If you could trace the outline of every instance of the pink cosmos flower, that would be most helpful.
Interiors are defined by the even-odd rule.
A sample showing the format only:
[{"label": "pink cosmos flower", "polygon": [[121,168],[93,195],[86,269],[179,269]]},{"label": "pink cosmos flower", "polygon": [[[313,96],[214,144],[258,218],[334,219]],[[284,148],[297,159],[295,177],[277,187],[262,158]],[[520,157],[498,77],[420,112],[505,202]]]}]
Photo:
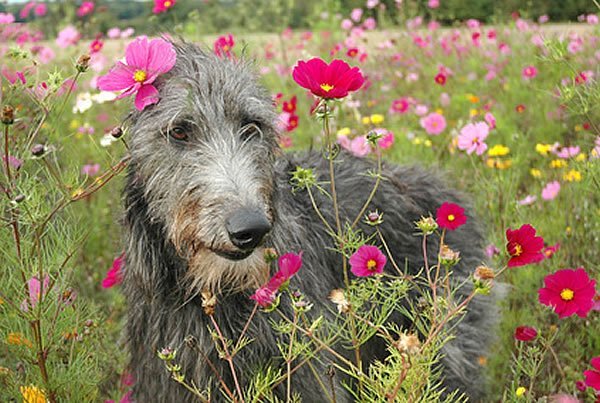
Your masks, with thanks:
[{"label": "pink cosmos flower", "polygon": [[38,3],[40,4],[36,4],[34,8],[34,14],[38,17],[42,17],[46,15],[47,11],[47,5],[44,3]]},{"label": "pink cosmos flower", "polygon": [[96,163],[97,164],[87,164],[83,166],[81,172],[85,175],[91,177],[97,175],[100,169],[100,164]]},{"label": "pink cosmos flower", "polygon": [[315,96],[328,99],[339,98],[343,98],[347,96],[349,92],[355,91],[361,88],[365,81],[358,67],[350,67],[347,63],[342,60],[336,59],[329,64],[319,58],[314,58],[305,62],[300,60],[293,70],[292,74],[294,81],[302,87],[311,91]]},{"label": "pink cosmos flower", "polygon": [[476,152],[477,155],[481,155],[487,150],[488,146],[484,141],[487,137],[489,133],[489,126],[484,122],[478,122],[476,123],[470,123],[461,129],[458,139],[458,148],[465,151],[469,154]]},{"label": "pink cosmos flower", "polygon": [[537,197],[533,195],[527,195],[525,198],[518,201],[516,202],[520,205],[530,205],[534,203],[537,199]]},{"label": "pink cosmos flower", "polygon": [[356,8],[352,10],[350,16],[353,21],[358,23],[361,19],[363,14],[363,10],[360,8]]},{"label": "pink cosmos flower", "polygon": [[595,14],[590,14],[586,16],[586,22],[591,25],[597,25],[599,22],[599,17]]},{"label": "pink cosmos flower", "polygon": [[88,1],[84,1],[80,6],[77,11],[76,13],[79,18],[83,17],[90,14],[94,11],[95,6],[94,2]]},{"label": "pink cosmos flower", "polygon": [[387,260],[386,256],[380,251],[378,247],[370,245],[363,245],[350,257],[349,262],[351,266],[351,270],[353,274],[359,277],[364,277],[382,273]]},{"label": "pink cosmos flower", "polygon": [[104,43],[103,41],[99,39],[95,39],[90,45],[90,53],[96,53],[102,50]]},{"label": "pink cosmos flower", "polygon": [[429,0],[427,5],[428,5],[429,8],[434,9],[438,8],[440,5],[440,4],[439,0]]},{"label": "pink cosmos flower", "polygon": [[549,20],[549,16],[547,14],[543,14],[545,15],[541,15],[538,19],[538,22],[541,24],[547,23]]},{"label": "pink cosmos flower", "polygon": [[433,135],[439,135],[445,130],[446,126],[446,121],[443,115],[436,113],[431,113],[426,116],[420,119],[420,125],[425,129],[428,134]]},{"label": "pink cosmos flower", "polygon": [[171,8],[176,4],[176,0],[154,0],[154,6],[152,12],[155,14],[159,14],[167,11]]},{"label": "pink cosmos flower", "polygon": [[342,29],[346,31],[351,29],[353,25],[352,21],[349,19],[343,19],[340,26]]},{"label": "pink cosmos flower", "polygon": [[274,301],[279,290],[286,285],[289,280],[298,272],[302,264],[302,251],[298,254],[292,253],[288,253],[279,257],[278,262],[279,270],[271,278],[267,284],[256,290],[254,294],[249,297],[258,303],[261,307],[266,308],[270,306]]},{"label": "pink cosmos flower", "polygon": [[410,106],[408,99],[403,97],[403,98],[393,100],[390,110],[395,113],[398,113],[403,114],[407,112]]},{"label": "pink cosmos flower", "polygon": [[230,33],[226,36],[220,36],[214,43],[214,52],[217,56],[231,58],[233,55],[232,50],[235,44],[233,36]]},{"label": "pink cosmos flower", "polygon": [[488,125],[491,130],[496,128],[496,120],[493,114],[489,112],[487,112],[484,117],[484,119]]},{"label": "pink cosmos flower", "polygon": [[536,77],[538,72],[536,67],[532,65],[523,68],[522,73],[522,77],[525,79],[532,79]]},{"label": "pink cosmos flower", "polygon": [[150,41],[145,36],[137,38],[126,47],[126,64],[119,61],[108,73],[98,79],[98,89],[105,91],[124,91],[116,98],[119,99],[136,93],[135,102],[136,108],[141,111],[147,106],[158,102],[159,98],[157,88],[152,84],[158,76],[171,70],[176,63],[176,52],[170,43],[162,39],[154,39]]},{"label": "pink cosmos flower", "polygon": [[112,27],[114,28],[110,28],[107,32],[107,37],[111,39],[115,39],[119,38],[121,34],[121,30],[117,27]]},{"label": "pink cosmos flower", "polygon": [[363,22],[363,27],[367,30],[373,30],[376,28],[377,24],[376,20],[374,18],[370,17]]},{"label": "pink cosmos flower", "polygon": [[27,286],[29,294],[29,299],[24,300],[21,304],[21,310],[27,312],[31,309],[35,308],[40,300],[45,296],[48,290],[49,286],[49,276],[46,274],[42,283],[37,276],[31,277],[27,282]]},{"label": "pink cosmos flower", "polygon": [[558,194],[560,190],[561,186],[559,182],[557,181],[553,181],[549,183],[542,189],[541,197],[545,200],[553,200]]},{"label": "pink cosmos flower", "polygon": [[13,14],[9,13],[0,13],[0,24],[10,24],[14,22],[15,20],[15,18]]},{"label": "pink cosmos flower", "polygon": [[386,129],[381,128],[377,128],[373,130],[382,136],[378,141],[378,146],[382,149],[387,149],[391,148],[394,142],[394,133]]},{"label": "pink cosmos flower", "polygon": [[500,254],[500,249],[498,248],[493,244],[489,244],[486,248],[485,250],[486,256],[490,257],[490,258],[492,257]]},{"label": "pink cosmos flower", "polygon": [[122,271],[121,273],[123,263],[125,256],[124,251],[121,255],[114,259],[111,269],[107,273],[101,284],[103,288],[110,288],[121,283],[122,279]]},{"label": "pink cosmos flower", "polygon": [[566,147],[563,147],[559,149],[555,149],[551,151],[558,157],[564,159],[573,158],[577,156],[580,152],[580,147],[578,146],[570,146]]},{"label": "pink cosmos flower", "polygon": [[74,26],[69,25],[59,32],[56,40],[56,44],[61,48],[66,48],[73,45],[76,45],[79,40],[81,36],[78,30]]},{"label": "pink cosmos flower", "polygon": [[30,1],[20,11],[19,16],[21,19],[25,19],[29,17],[30,12],[33,8],[35,5],[35,1]]},{"label": "pink cosmos flower", "polygon": [[581,317],[586,317],[593,306],[596,292],[595,287],[596,281],[591,279],[587,273],[583,268],[576,269],[565,269],[559,270],[552,274],[548,275],[544,278],[545,287],[538,290],[540,304],[551,306],[561,319],[576,314]]}]

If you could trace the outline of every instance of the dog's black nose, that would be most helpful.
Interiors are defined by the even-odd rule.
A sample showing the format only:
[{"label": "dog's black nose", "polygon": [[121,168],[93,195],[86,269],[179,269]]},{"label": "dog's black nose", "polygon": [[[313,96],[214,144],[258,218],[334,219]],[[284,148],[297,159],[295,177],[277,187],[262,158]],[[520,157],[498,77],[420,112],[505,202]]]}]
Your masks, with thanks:
[{"label": "dog's black nose", "polygon": [[226,222],[226,226],[231,242],[237,247],[244,250],[249,250],[253,249],[261,242],[263,238],[270,230],[271,226],[265,214],[258,210],[242,209],[233,214]]}]

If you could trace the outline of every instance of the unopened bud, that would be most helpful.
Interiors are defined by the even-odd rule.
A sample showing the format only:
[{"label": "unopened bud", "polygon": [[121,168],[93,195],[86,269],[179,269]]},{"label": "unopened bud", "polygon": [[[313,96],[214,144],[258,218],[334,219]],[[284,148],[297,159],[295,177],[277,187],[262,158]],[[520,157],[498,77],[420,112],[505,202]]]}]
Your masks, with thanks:
[{"label": "unopened bud", "polygon": [[366,219],[365,221],[368,225],[375,226],[379,225],[383,223],[383,213],[379,213],[378,211],[371,211],[366,215]]},{"label": "unopened bud", "polygon": [[110,131],[110,135],[114,138],[116,139],[120,138],[123,134],[123,131],[121,127],[119,126],[117,126]]},{"label": "unopened bud", "polygon": [[41,144],[35,144],[31,149],[32,156],[39,157],[43,156],[46,150],[45,146]]},{"label": "unopened bud", "polygon": [[214,314],[215,312],[215,308],[217,301],[216,297],[211,291],[205,290],[201,292],[202,306],[205,314],[210,316]]},{"label": "unopened bud", "polygon": [[473,276],[476,280],[491,280],[495,278],[495,275],[494,270],[486,266],[482,265],[477,267]]},{"label": "unopened bud", "polygon": [[1,122],[6,125],[10,125],[14,123],[14,109],[13,107],[9,105],[5,105],[2,110],[1,114],[0,119]]},{"label": "unopened bud", "polygon": [[23,202],[26,198],[27,197],[23,194],[21,194],[17,195],[14,199],[14,202],[19,203]]},{"label": "unopened bud", "polygon": [[431,235],[438,228],[438,224],[436,222],[433,218],[429,216],[430,217],[421,217],[421,219],[415,223],[417,228],[421,231],[423,235]]},{"label": "unopened bud", "polygon": [[264,259],[267,264],[268,264],[276,260],[278,256],[277,251],[273,248],[265,248],[264,251]]},{"label": "unopened bud", "polygon": [[76,64],[76,69],[81,73],[82,73],[88,70],[90,61],[91,58],[89,54],[83,54],[77,59]]},{"label": "unopened bud", "polygon": [[451,250],[446,244],[442,244],[440,249],[439,260],[440,258],[440,263],[451,267],[457,264],[460,259],[460,252]]}]

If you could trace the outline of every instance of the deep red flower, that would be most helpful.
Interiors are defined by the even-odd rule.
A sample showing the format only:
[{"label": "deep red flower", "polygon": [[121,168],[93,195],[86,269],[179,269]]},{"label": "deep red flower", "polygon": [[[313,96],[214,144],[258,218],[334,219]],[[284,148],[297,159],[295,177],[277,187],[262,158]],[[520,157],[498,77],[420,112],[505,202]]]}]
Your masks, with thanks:
[{"label": "deep red flower", "polygon": [[299,116],[292,114],[289,118],[287,123],[286,130],[287,132],[291,132],[295,130],[298,126],[299,118]]},{"label": "deep red flower", "polygon": [[453,203],[445,202],[437,209],[436,216],[436,221],[439,227],[448,229],[449,230],[455,230],[466,223],[467,218],[462,207]]},{"label": "deep red flower", "polygon": [[347,52],[347,56],[353,58],[357,56],[359,52],[360,51],[356,48],[349,48]]},{"label": "deep red flower", "polygon": [[588,370],[584,371],[585,380],[585,384],[590,387],[597,391],[600,391],[600,356],[592,358],[591,363],[595,370]]},{"label": "deep red flower", "polygon": [[525,105],[521,104],[520,104],[516,106],[515,109],[517,113],[523,113],[526,109]]},{"label": "deep red flower", "polygon": [[520,326],[515,329],[514,338],[519,341],[527,342],[532,340],[536,338],[538,334],[535,328],[527,326]]},{"label": "deep red flower", "polygon": [[539,302],[545,305],[552,307],[561,319],[575,314],[585,318],[594,305],[594,297],[596,293],[595,287],[596,281],[591,279],[583,268],[576,269],[563,269],[549,275],[544,278],[545,287],[538,290],[539,298]]},{"label": "deep red flower", "polygon": [[307,61],[299,61],[292,73],[294,81],[302,87],[308,89],[316,96],[327,99],[340,98],[347,96],[349,92],[359,90],[365,81],[358,67],[351,67],[344,61],[337,59],[328,64],[320,58],[314,58]]},{"label": "deep red flower", "polygon": [[507,229],[506,234],[507,242],[506,249],[510,256],[508,263],[508,267],[516,267],[539,262],[544,259],[544,254],[541,252],[544,246],[543,238],[536,236],[536,229],[529,224],[525,224],[516,230]]},{"label": "deep red flower", "polygon": [[558,250],[560,247],[560,243],[556,243],[556,244],[549,246],[548,246],[543,249],[543,253],[546,259],[548,259],[552,257]]},{"label": "deep red flower", "polygon": [[435,82],[440,85],[444,86],[447,80],[447,76],[442,73],[438,73],[435,77]]},{"label": "deep red flower", "polygon": [[283,103],[283,107],[282,108],[284,112],[287,112],[292,113],[296,111],[297,99],[298,98],[294,95],[290,100],[288,103],[288,101],[284,101]]},{"label": "deep red flower", "polygon": [[351,270],[353,274],[359,277],[364,277],[382,273],[387,260],[386,256],[380,251],[378,247],[370,245],[363,245],[350,257],[349,262],[351,266]]}]

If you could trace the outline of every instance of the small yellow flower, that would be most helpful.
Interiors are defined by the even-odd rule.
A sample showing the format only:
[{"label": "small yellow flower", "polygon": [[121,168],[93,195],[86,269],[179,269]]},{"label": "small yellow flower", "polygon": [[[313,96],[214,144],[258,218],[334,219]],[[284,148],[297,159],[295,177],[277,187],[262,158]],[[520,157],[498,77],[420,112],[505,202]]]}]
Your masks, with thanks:
[{"label": "small yellow flower", "polygon": [[574,129],[577,133],[578,132],[582,130],[582,126],[580,125],[575,125]]},{"label": "small yellow flower", "polygon": [[476,96],[472,94],[467,94],[467,99],[472,103],[478,103],[480,101],[479,97]]},{"label": "small yellow flower", "polygon": [[482,366],[487,366],[488,358],[484,356],[479,356],[477,360],[479,365]]},{"label": "small yellow flower", "polygon": [[339,129],[337,133],[338,136],[347,136],[351,134],[351,129],[347,127],[346,127]]},{"label": "small yellow flower", "polygon": [[503,160],[499,158],[491,158],[486,160],[486,165],[490,168],[494,168],[501,169],[501,170],[510,168],[512,165],[512,161],[511,159]]},{"label": "small yellow flower", "polygon": [[432,144],[431,140],[427,139],[424,141],[424,145],[427,147],[431,147],[432,145]]},{"label": "small yellow flower", "polygon": [[536,144],[535,150],[540,154],[546,156],[544,155],[548,155],[548,154],[552,148],[552,145],[548,144],[543,144],[540,143]]},{"label": "small yellow flower", "polygon": [[362,122],[364,125],[368,125],[371,122],[370,117],[366,116],[362,118]]},{"label": "small yellow flower", "polygon": [[20,386],[20,390],[23,397],[23,403],[46,403],[46,398],[45,394],[42,390],[35,386],[30,385],[28,386]]},{"label": "small yellow flower", "polygon": [[385,118],[384,115],[380,114],[372,114],[370,117],[371,124],[378,125],[384,122]]},{"label": "small yellow flower", "polygon": [[469,115],[471,116],[469,117],[473,117],[478,115],[478,113],[479,113],[477,109],[470,109]]},{"label": "small yellow flower", "polygon": [[579,182],[582,180],[582,176],[580,172],[576,170],[572,169],[570,171],[563,175],[563,179],[564,179],[569,182]]},{"label": "small yellow flower", "polygon": [[437,113],[441,115],[443,115],[444,111],[442,110],[444,109],[438,108],[434,111]]},{"label": "small yellow flower", "polygon": [[527,390],[526,388],[521,386],[522,387],[518,387],[515,392],[516,396],[519,397],[523,396],[526,392]]},{"label": "small yellow flower", "polygon": [[488,155],[492,157],[504,156],[510,153],[510,149],[503,145],[499,144],[494,146],[488,151]]},{"label": "small yellow flower", "polygon": [[416,145],[419,145],[423,143],[423,139],[419,137],[412,139],[412,143]]},{"label": "small yellow flower", "polygon": [[535,168],[531,168],[533,169],[530,169],[530,173],[533,177],[538,178],[540,178],[542,174],[540,170]]},{"label": "small yellow flower", "polygon": [[[576,161],[581,162],[586,160],[586,155],[583,153],[581,153],[577,155],[575,159]],[[593,151],[595,151],[594,149]]]},{"label": "small yellow flower", "polygon": [[82,188],[77,188],[76,190],[72,192],[71,196],[72,198],[76,198],[82,195],[84,191]]},{"label": "small yellow flower", "polygon": [[74,130],[78,128],[80,126],[80,122],[78,120],[74,119],[73,121],[72,119],[69,125],[70,129]]},{"label": "small yellow flower", "polygon": [[554,159],[556,160],[552,160],[550,166],[557,169],[559,168],[563,168],[567,166],[567,162],[565,160],[559,159]]}]

